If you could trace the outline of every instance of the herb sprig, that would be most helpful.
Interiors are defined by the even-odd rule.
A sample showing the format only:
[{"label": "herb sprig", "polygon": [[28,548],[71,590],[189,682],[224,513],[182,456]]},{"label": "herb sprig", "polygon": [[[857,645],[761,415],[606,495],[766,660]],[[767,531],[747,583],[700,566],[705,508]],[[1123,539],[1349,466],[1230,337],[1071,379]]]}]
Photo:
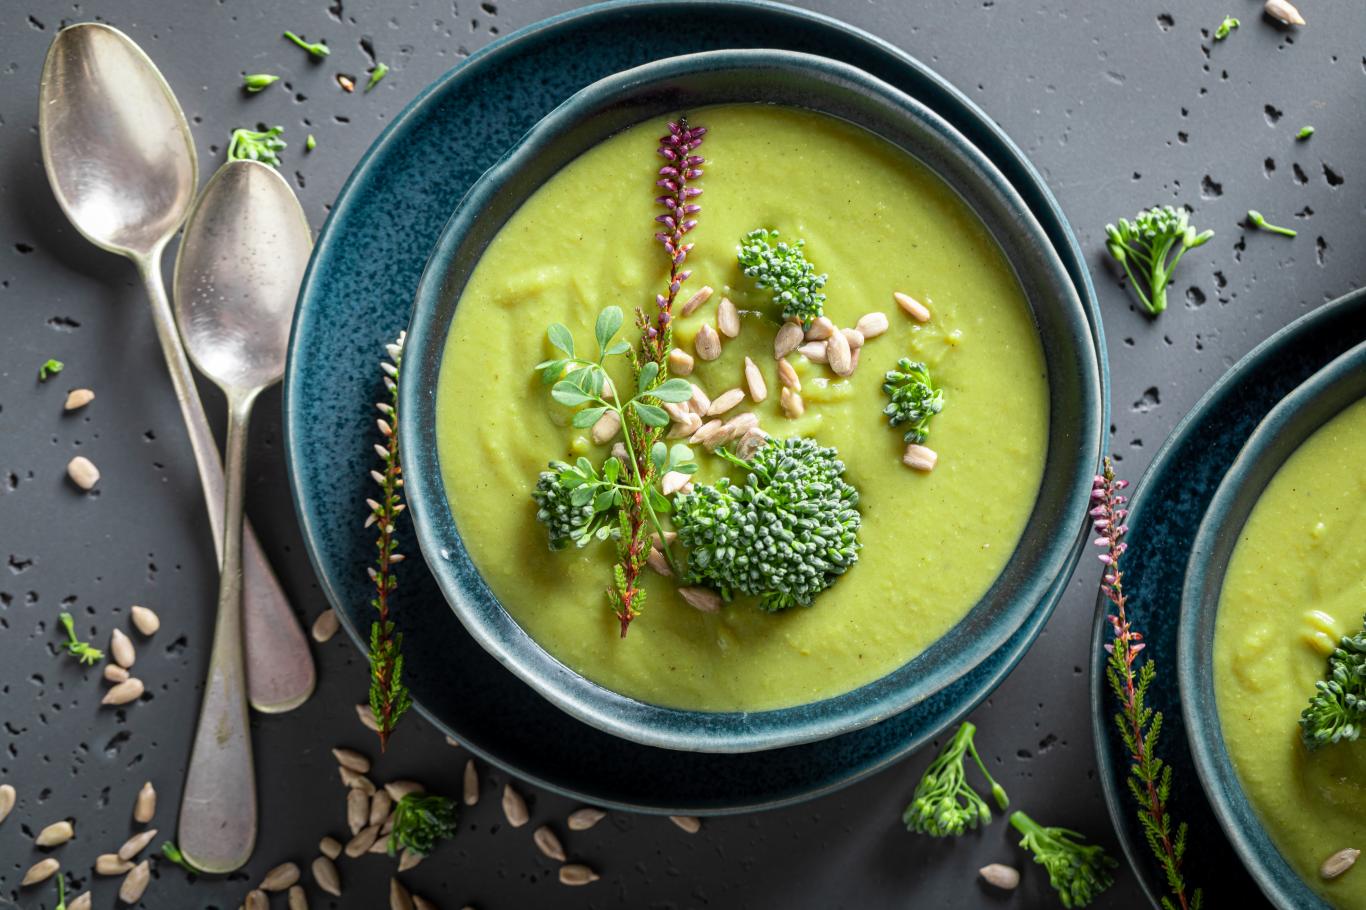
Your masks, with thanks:
[{"label": "herb sprig", "polygon": [[964,722],[949,742],[926,770],[901,818],[908,830],[936,837],[959,836],[966,831],[991,822],[992,814],[988,805],[966,781],[965,759],[969,754],[992,789],[992,796],[1001,810],[1007,809],[1010,800],[1003,787],[993,779],[975,748],[974,739],[976,728],[971,722]]},{"label": "herb sprig", "polygon": [[1293,229],[1282,227],[1268,222],[1260,212],[1255,210],[1249,210],[1247,214],[1249,223],[1255,228],[1265,231],[1278,234],[1292,238],[1297,236],[1297,231]]},{"label": "herb sprig", "polygon": [[330,50],[325,43],[319,42],[310,43],[291,31],[285,31],[282,36],[307,52],[312,56],[320,59],[330,55]]},{"label": "herb sprig", "polygon": [[60,361],[53,359],[47,359],[40,367],[38,371],[38,378],[39,382],[46,382],[48,378],[61,372],[64,368],[64,364]]},{"label": "herb sprig", "polygon": [[1157,754],[1163,714],[1147,706],[1147,695],[1158,673],[1151,657],[1140,657],[1146,646],[1141,633],[1132,627],[1127,617],[1127,596],[1124,591],[1121,559],[1127,548],[1127,499],[1122,493],[1128,482],[1117,479],[1109,457],[1093,484],[1090,513],[1097,536],[1094,544],[1106,550],[1097,557],[1105,566],[1100,589],[1114,610],[1106,615],[1112,630],[1112,641],[1105,645],[1107,652],[1106,677],[1120,707],[1113,720],[1130,759],[1129,790],[1138,806],[1137,815],[1150,851],[1164,870],[1168,893],[1160,899],[1164,910],[1198,910],[1202,904],[1202,889],[1190,889],[1182,871],[1188,837],[1186,822],[1175,823],[1169,805],[1173,769]]},{"label": "herb sprig", "polygon": [[459,811],[455,800],[439,795],[415,792],[404,795],[395,808],[392,828],[388,841],[388,852],[392,855],[403,849],[424,857],[430,854],[440,840],[454,837],[458,827]]},{"label": "herb sprig", "polygon": [[77,658],[82,665],[92,665],[104,658],[104,652],[79,639],[75,631],[73,617],[68,612],[60,612],[59,621],[65,630],[68,640],[63,646],[69,654]]},{"label": "herb sprig", "polygon": [[378,613],[371,627],[369,654],[371,679],[369,700],[382,750],[387,748],[387,743],[398,722],[411,706],[411,696],[402,678],[404,663],[401,648],[403,638],[391,618],[391,596],[398,585],[394,567],[405,558],[396,548],[395,523],[406,507],[399,493],[403,483],[398,440],[398,382],[406,333],[401,332],[394,343],[385,346],[389,360],[380,362],[388,400],[375,403],[381,415],[375,422],[384,441],[374,447],[381,461],[381,469],[371,471],[371,478],[380,488],[380,499],[367,499],[368,512],[364,527],[377,527],[376,564],[367,570],[375,589],[371,604]]},{"label": "herb sprig", "polygon": [[1189,213],[1169,206],[1160,206],[1138,213],[1133,221],[1121,218],[1118,225],[1106,224],[1107,248],[1112,257],[1122,265],[1135,292],[1151,316],[1165,311],[1167,303],[1167,289],[1176,268],[1185,253],[1206,243],[1215,233],[1211,230],[1199,232],[1189,224]]},{"label": "herb sprig", "polygon": [[243,87],[246,92],[254,94],[262,91],[279,80],[280,76],[271,74],[248,74],[243,77]]},{"label": "herb sprig", "polygon": [[280,138],[283,131],[283,126],[275,126],[263,131],[258,131],[241,128],[236,129],[232,132],[227,150],[227,160],[252,160],[261,162],[278,168],[281,163],[277,154],[287,146],[286,140]]},{"label": "herb sprig", "polygon": [[1224,18],[1213,34],[1214,41],[1221,41],[1227,38],[1233,29],[1237,29],[1240,25],[1240,20],[1235,17],[1229,16]]}]

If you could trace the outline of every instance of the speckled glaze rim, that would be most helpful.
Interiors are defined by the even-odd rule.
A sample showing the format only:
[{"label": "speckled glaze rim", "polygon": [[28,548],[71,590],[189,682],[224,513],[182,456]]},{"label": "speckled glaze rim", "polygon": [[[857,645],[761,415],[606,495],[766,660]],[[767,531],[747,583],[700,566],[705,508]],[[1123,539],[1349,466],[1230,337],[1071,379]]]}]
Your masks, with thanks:
[{"label": "speckled glaze rim", "polygon": [[[1100,370],[1089,324],[1074,285],[1032,213],[993,164],[942,118],[913,98],[851,66],[817,56],[777,50],[721,50],[656,61],[592,83],[549,114],[472,187],[451,218],[423,273],[408,334],[400,393],[406,492],[423,554],[453,610],[472,636],[505,666],[549,700],[583,722],[638,743],[683,751],[748,752],[821,740],[873,724],[925,699],[976,667],[1026,623],[1033,608],[1075,564],[1075,545],[1103,432]],[[435,390],[448,330],[463,286],[489,240],[529,194],[509,185],[528,171],[533,189],[549,173],[548,158],[561,165],[620,129],[669,111],[725,101],[777,101],[845,115],[857,110],[865,126],[914,153],[962,196],[1001,246],[1026,291],[1049,351],[1051,414],[1068,411],[1058,404],[1076,401],[1076,426],[1050,426],[1049,460],[1040,499],[1051,493],[1060,508],[1045,504],[1049,534],[1027,528],[1016,550],[1028,549],[1029,560],[1013,559],[972,611],[923,653],[893,672],[848,693],[795,707],[757,712],[699,712],[660,707],[623,696],[586,679],[551,656],[512,619],[485,584],[464,547],[449,508],[437,454]]]},{"label": "speckled glaze rim", "polygon": [[1178,629],[1177,667],[1182,693],[1182,708],[1198,776],[1220,823],[1243,862],[1268,898],[1281,908],[1329,907],[1282,856],[1249,802],[1227,751],[1218,716],[1213,667],[1214,641],[1219,599],[1229,560],[1249,516],[1271,480],[1288,459],[1315,431],[1366,395],[1366,346],[1365,342],[1338,357],[1289,394],[1267,414],[1249,438],[1220,483],[1201,522],[1188,561]]}]

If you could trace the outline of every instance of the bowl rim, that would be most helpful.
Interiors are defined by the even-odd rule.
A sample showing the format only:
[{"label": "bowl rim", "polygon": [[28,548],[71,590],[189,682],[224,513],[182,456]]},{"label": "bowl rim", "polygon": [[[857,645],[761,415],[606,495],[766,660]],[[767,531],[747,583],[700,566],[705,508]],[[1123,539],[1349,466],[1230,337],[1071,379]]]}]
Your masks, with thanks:
[{"label": "bowl rim", "polygon": [[[1025,606],[1048,596],[1049,586],[1080,557],[1076,544],[1085,532],[1084,507],[1103,440],[1100,359],[1078,291],[1036,219],[1010,183],[981,152],[926,105],[855,67],[817,55],[772,49],[726,49],[664,58],[608,76],[582,89],[541,120],[473,185],[455,209],[429,259],[418,287],[400,381],[400,409],[408,416],[399,429],[405,460],[405,484],[421,551],[453,611],[480,645],[545,698],[582,721],[632,741],[684,751],[739,752],[776,748],[824,739],[876,723],[924,699],[974,667],[1023,623]],[[1023,257],[1052,298],[1060,320],[1075,343],[1066,350],[1078,379],[1079,423],[1066,438],[1082,452],[1075,476],[1059,483],[1077,516],[1072,534],[1049,534],[1035,566],[1024,584],[1012,590],[990,636],[976,639],[925,673],[911,674],[908,669],[950,636],[996,591],[1001,575],[974,608],[925,651],[885,675],[844,693],[789,707],[757,711],[705,712],[651,705],[609,689],[568,668],[533,639],[496,600],[466,552],[449,506],[435,442],[435,383],[456,298],[443,318],[443,297],[451,292],[446,279],[454,256],[502,185],[586,115],[660,82],[721,71],[754,69],[759,66],[815,79],[813,71],[874,96],[882,106],[912,120],[960,166],[970,169],[982,193],[1010,215],[1016,231],[1032,239],[1028,251],[1012,257],[985,214],[969,204],[1014,266]],[[477,616],[471,599],[493,603],[499,615]],[[468,570],[477,590],[469,595],[460,574]],[[657,115],[647,112],[630,123],[638,123]]]},{"label": "bowl rim", "polygon": [[1282,466],[1318,430],[1366,395],[1366,345],[1365,341],[1339,355],[1286,395],[1258,424],[1223,477],[1202,518],[1188,556],[1177,634],[1177,669],[1180,688],[1186,695],[1180,702],[1196,772],[1218,822],[1243,863],[1268,899],[1283,908],[1329,907],[1285,859],[1250,803],[1227,749],[1219,720],[1213,673],[1206,670],[1212,663],[1218,602],[1229,559],[1249,516]]}]

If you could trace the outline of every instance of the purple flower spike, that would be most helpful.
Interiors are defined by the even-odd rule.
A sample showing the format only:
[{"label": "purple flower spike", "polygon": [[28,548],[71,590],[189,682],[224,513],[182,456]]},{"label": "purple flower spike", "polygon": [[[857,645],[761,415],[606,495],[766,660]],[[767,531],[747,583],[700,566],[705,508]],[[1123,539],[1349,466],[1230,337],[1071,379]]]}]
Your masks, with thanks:
[{"label": "purple flower spike", "polygon": [[[682,238],[696,226],[701,207],[693,201],[703,190],[690,184],[703,176],[704,157],[696,152],[708,130],[704,127],[690,125],[685,115],[667,124],[667,134],[659,138],[658,154],[668,162],[658,169],[655,185],[666,191],[655,199],[655,203],[667,211],[655,217],[655,221],[668,229],[654,234],[670,259],[669,293],[657,297],[658,314],[655,327],[648,336],[652,340],[664,338],[671,321],[671,308],[680,289],[692,272],[680,270],[693,246]],[[661,363],[665,354],[664,344],[661,340],[650,353]]]}]

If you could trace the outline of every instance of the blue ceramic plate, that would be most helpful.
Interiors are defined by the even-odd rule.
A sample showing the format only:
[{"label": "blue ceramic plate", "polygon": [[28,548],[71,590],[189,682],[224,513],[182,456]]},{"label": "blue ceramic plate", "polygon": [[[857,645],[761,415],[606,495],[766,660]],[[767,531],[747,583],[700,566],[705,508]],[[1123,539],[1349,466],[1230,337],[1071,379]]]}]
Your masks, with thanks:
[{"label": "blue ceramic plate", "polygon": [[[374,375],[381,345],[404,327],[424,263],[450,213],[474,181],[538,120],[578,89],[616,71],[671,55],[756,43],[831,56],[858,66],[926,103],[987,154],[1026,200],[1069,270],[1091,318],[1098,350],[1104,351],[1093,288],[1076,242],[1051,194],[1015,145],[971,102],[913,58],[862,31],[793,7],[729,0],[658,0],[593,6],[523,29],[477,53],[423,92],[376,141],[343,189],[321,233],[301,292],[285,383],[287,456],[298,515],[319,581],[352,638],[362,644],[370,623],[368,583],[357,567],[369,563],[374,543],[353,518],[368,489],[364,476],[372,461],[373,403],[381,390]],[[1025,626],[988,661],[935,698],[880,724],[826,742],[763,753],[760,757],[683,754],[625,743],[574,720],[528,689],[468,637],[418,560],[407,562],[396,606],[406,632],[407,674],[421,713],[478,754],[531,782],[596,803],[644,811],[703,813],[751,810],[799,801],[846,785],[900,759],[981,701],[1016,664],[1055,604],[1063,582],[1042,601]],[[1108,374],[1102,373],[1103,399],[1108,401]],[[398,533],[411,542],[412,528],[401,525]],[[574,749],[546,748],[572,741]]]},{"label": "blue ceramic plate", "polygon": [[[1255,428],[1282,398],[1333,359],[1366,338],[1366,291],[1357,291],[1321,307],[1284,328],[1246,355],[1201,399],[1165,443],[1134,492],[1130,512],[1125,578],[1131,622],[1144,634],[1151,654],[1159,656],[1161,683],[1150,691],[1149,707],[1164,713],[1160,752],[1174,770],[1171,806],[1177,819],[1189,823],[1189,842],[1199,845],[1200,867],[1188,871],[1194,885],[1201,884],[1203,870],[1236,868],[1239,861],[1198,781],[1182,711],[1183,692],[1177,672],[1177,637],[1183,579],[1196,532],[1218,485]],[[1093,733],[1108,810],[1125,854],[1153,905],[1164,892],[1164,875],[1149,853],[1127,785],[1128,757],[1110,721],[1117,707],[1105,682],[1102,644],[1109,639],[1106,601],[1100,599],[1093,630],[1091,676]],[[1218,906],[1259,907],[1266,903],[1251,877],[1222,875],[1216,885]]]},{"label": "blue ceramic plate", "polygon": [[[1086,316],[1071,280],[1033,217],[1001,173],[940,117],[890,85],[831,59],[786,51],[743,49],[684,55],[630,69],[590,85],[546,117],[477,183],[453,214],[423,274],[405,349],[399,408],[406,494],[423,552],[452,608],[476,640],[531,687],[584,722],[638,743],[699,752],[759,751],[830,738],[884,720],[938,693],[990,656],[1026,622],[1055,583],[1071,574],[1103,435],[1098,367]],[[1049,380],[1050,427],[1046,471],[1029,522],[1004,570],[968,614],[921,654],[881,678],[843,694],[798,706],[764,711],[690,711],[649,704],[598,685],[558,661],[524,631],[483,581],[456,526],[438,459],[436,389],[452,321],[467,282],[487,247],[508,220],[549,178],[600,142],[630,126],[725,102],[798,106],[850,121],[911,154],[942,179],[985,224],[1017,276],[1039,329]]]},{"label": "blue ceramic plate", "polygon": [[1366,397],[1366,344],[1361,344],[1324,367],[1275,406],[1253,433],[1217,489],[1201,523],[1188,562],[1178,634],[1178,668],[1183,697],[1183,717],[1190,733],[1196,769],[1224,831],[1265,894],[1280,908],[1324,908],[1329,907],[1280,854],[1249,802],[1224,744],[1217,708],[1213,669],[1215,628],[1221,589],[1230,558],[1249,515],[1275,474],[1302,443],[1346,408]]}]

